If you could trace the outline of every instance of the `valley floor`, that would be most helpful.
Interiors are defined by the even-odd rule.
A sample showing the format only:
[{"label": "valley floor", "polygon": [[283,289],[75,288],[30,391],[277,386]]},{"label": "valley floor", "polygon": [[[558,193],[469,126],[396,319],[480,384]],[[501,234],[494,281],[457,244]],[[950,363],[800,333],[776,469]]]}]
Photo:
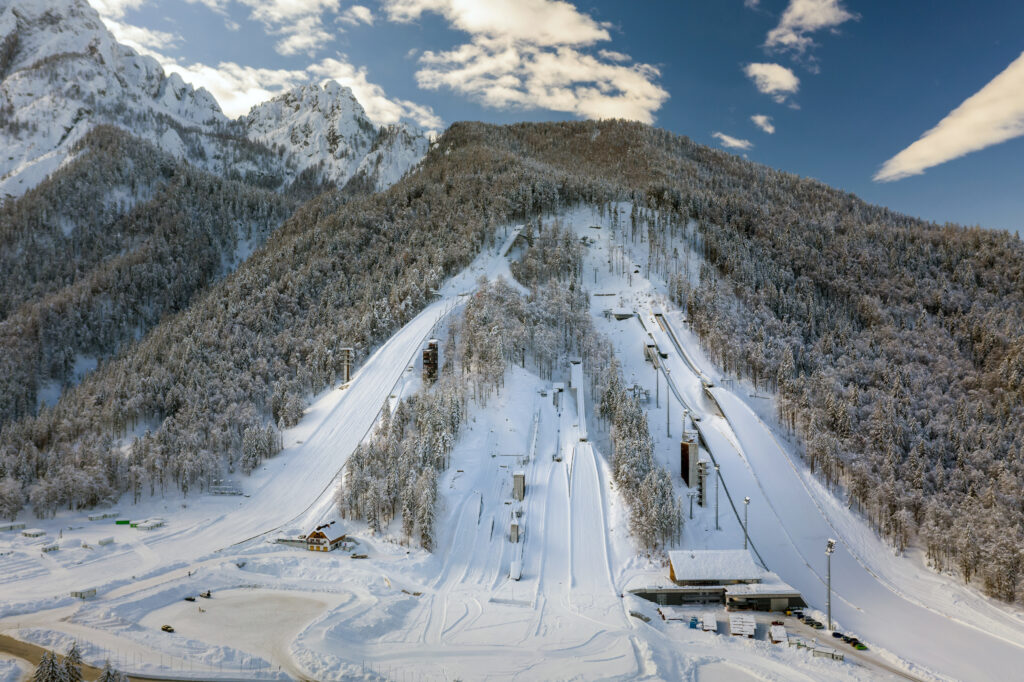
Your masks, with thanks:
[{"label": "valley floor", "polygon": [[[383,402],[415,391],[420,382],[416,355],[483,276],[509,278],[506,255],[518,231],[445,286],[440,297],[368,359],[347,387],[329,389],[312,404],[300,425],[286,433],[285,450],[239,485],[245,496],[153,497],[135,506],[123,501],[125,519],[162,518],[167,525],[148,532],[68,512],[48,521],[24,520],[48,533],[37,540],[0,532],[0,633],[63,651],[74,638],[91,664],[108,658],[129,672],[193,679],[650,679],[731,680],[994,679],[1024,659],[1024,622],[1019,614],[893,553],[805,471],[791,444],[772,430],[769,402],[734,381],[727,387],[664,298],[664,282],[641,276],[646,262],[635,255],[622,275],[614,272],[609,221],[584,210],[563,219],[590,240],[584,272],[602,275],[590,298],[596,326],[614,342],[626,380],[652,390],[648,416],[658,457],[673,474],[677,494],[689,502],[677,471],[683,407],[700,416],[699,428],[735,503],[750,495],[750,538],[764,563],[802,593],[816,614],[824,611],[825,539],[840,540],[832,565],[834,620],[869,644],[871,651],[840,663],[766,640],[767,622],[760,623],[754,641],[729,636],[725,610],[718,610],[719,634],[690,630],[683,621],[662,620],[655,605],[633,596],[628,590],[668,579],[663,561],[639,556],[628,532],[628,511],[610,481],[608,433],[589,408],[580,415],[568,389],[556,403],[551,383],[522,368],[509,369],[501,392],[472,407],[439,485],[437,549],[431,554],[399,543],[397,527],[375,536],[363,524],[339,519],[332,500],[337,473],[376,420]],[[680,547],[742,548],[743,530],[722,487],[717,531],[713,498],[687,515]],[[317,553],[275,542],[334,520],[358,543],[352,551]],[[667,355],[660,376],[643,358],[642,347],[651,337]],[[525,497],[513,500],[513,472],[525,473]],[[18,678],[16,666],[0,657],[0,680]],[[638,315],[620,321],[604,315],[605,308],[624,308]],[[94,587],[97,596],[82,602],[68,593]],[[61,549],[43,554],[41,547],[55,540]],[[517,543],[509,539],[513,520],[521,533]],[[705,392],[700,373],[716,385]],[[185,602],[207,589],[213,596]],[[567,367],[554,381],[570,381]]]}]

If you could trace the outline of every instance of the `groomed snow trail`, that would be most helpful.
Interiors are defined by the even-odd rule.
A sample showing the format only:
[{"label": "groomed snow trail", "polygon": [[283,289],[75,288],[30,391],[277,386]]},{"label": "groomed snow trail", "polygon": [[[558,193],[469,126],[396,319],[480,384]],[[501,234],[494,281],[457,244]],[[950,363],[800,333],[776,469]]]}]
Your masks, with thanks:
[{"label": "groomed snow trail", "polygon": [[[789,458],[767,426],[742,400],[723,387],[709,389],[727,420],[704,419],[701,430],[734,495],[751,496],[749,533],[768,566],[800,591],[809,603],[824,611],[825,602],[825,545],[828,537],[840,540],[840,550],[832,555],[833,617],[842,628],[854,630],[863,638],[933,672],[956,680],[999,679],[1009,660],[1024,660],[1024,642],[1017,643],[965,624],[913,602],[894,592],[846,548],[847,543],[813,498]],[[671,379],[684,397],[691,397],[700,381],[687,362],[674,353],[664,362],[671,370]]]},{"label": "groomed snow trail", "polygon": [[609,566],[607,542],[606,511],[602,503],[601,484],[592,447],[589,442],[581,442],[577,448],[574,464],[570,495],[572,599],[574,604],[579,604],[583,595],[609,595],[614,593]]},{"label": "groomed snow trail", "polygon": [[1005,662],[1016,658],[1024,663],[1024,642],[1011,642],[956,621],[912,602],[893,592],[851,553],[843,539],[808,494],[792,465],[764,423],[743,403],[728,391],[719,388],[712,391],[736,433],[771,512],[757,522],[751,518],[751,531],[754,537],[774,539],[779,534],[772,529],[777,525],[788,530],[797,551],[795,558],[776,541],[758,543],[769,564],[817,604],[823,601],[824,547],[829,537],[840,539],[840,548],[832,557],[833,617],[845,627],[854,629],[884,647],[891,642],[900,642],[898,653],[957,679],[998,679],[1005,670]]}]

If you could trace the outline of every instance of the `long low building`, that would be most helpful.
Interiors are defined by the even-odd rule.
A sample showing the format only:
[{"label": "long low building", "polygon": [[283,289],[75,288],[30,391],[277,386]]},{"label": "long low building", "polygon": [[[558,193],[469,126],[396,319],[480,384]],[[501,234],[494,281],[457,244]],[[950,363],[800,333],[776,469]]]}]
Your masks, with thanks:
[{"label": "long low building", "polygon": [[669,552],[669,582],[665,584],[664,579],[644,585],[632,585],[627,589],[636,595],[664,605],[703,604],[723,604],[727,609],[736,611],[747,610],[778,611],[806,606],[799,592],[781,580],[779,576],[757,565],[747,550],[681,550]]}]

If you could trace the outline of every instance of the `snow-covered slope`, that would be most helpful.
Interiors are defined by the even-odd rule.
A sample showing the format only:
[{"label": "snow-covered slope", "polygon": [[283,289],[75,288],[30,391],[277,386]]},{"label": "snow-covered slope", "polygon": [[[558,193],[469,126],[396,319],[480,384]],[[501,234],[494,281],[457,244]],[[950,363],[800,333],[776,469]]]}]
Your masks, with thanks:
[{"label": "snow-covered slope", "polygon": [[382,191],[396,182],[425,156],[428,150],[429,142],[423,131],[406,124],[402,123],[382,128],[372,148],[359,165],[357,172],[362,174],[371,182],[377,191]]},{"label": "snow-covered slope", "polygon": [[203,89],[195,90],[175,74],[167,77],[156,60],[117,43],[102,23],[96,11],[83,0],[0,0],[0,148],[0,194],[21,195],[66,161],[73,144],[98,123],[112,123],[150,141],[173,154],[213,170],[223,168],[226,159],[237,162],[236,154],[228,154],[206,133],[221,132],[229,122],[210,93]]},{"label": "snow-covered slope", "polygon": [[358,172],[363,172],[377,190],[390,186],[426,154],[428,142],[423,132],[404,124],[378,128],[368,117],[350,89],[332,81],[326,81],[322,86],[314,84],[301,86],[254,107],[244,119],[249,138],[282,151],[290,167],[299,172],[312,167],[319,167],[320,178],[343,185]]},{"label": "snow-covered slope", "polygon": [[332,81],[300,87],[253,108],[249,115],[233,122],[225,117],[213,96],[203,88],[195,89],[176,74],[166,75],[157,61],[116,42],[87,0],[0,0],[0,149],[0,195],[20,196],[62,165],[70,156],[73,145],[98,123],[115,124],[182,159],[217,174],[243,178],[259,176],[262,187],[281,186],[309,167],[319,168],[318,177],[342,185],[361,170],[376,190],[393,184],[426,153],[427,141],[421,131],[402,124],[377,129],[350,90]]}]

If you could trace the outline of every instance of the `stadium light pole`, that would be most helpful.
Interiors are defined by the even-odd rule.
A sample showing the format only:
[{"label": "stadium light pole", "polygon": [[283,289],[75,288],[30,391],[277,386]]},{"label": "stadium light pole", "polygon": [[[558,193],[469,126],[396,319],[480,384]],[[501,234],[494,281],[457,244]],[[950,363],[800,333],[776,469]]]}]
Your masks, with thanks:
[{"label": "stadium light pole", "polygon": [[720,530],[719,519],[719,488],[720,466],[716,464],[715,469],[716,492],[715,497],[715,508],[716,530]]},{"label": "stadium light pole", "polygon": [[833,630],[833,623],[831,617],[831,555],[835,550],[836,540],[829,538],[827,542],[826,550],[827,564],[827,618],[829,630]]},{"label": "stadium light pole", "polygon": [[670,387],[669,378],[670,371],[668,367],[665,367],[666,381],[666,406],[667,410],[666,415],[666,425],[667,437],[671,438],[670,421],[670,402],[671,404],[669,388]]},{"label": "stadium light pole", "polygon": [[660,410],[660,387],[659,368],[655,363],[654,368],[656,379],[656,408]]},{"label": "stadium light pole", "polygon": [[745,509],[744,522],[744,549],[748,549],[748,515],[750,498],[748,496],[744,498]]}]

